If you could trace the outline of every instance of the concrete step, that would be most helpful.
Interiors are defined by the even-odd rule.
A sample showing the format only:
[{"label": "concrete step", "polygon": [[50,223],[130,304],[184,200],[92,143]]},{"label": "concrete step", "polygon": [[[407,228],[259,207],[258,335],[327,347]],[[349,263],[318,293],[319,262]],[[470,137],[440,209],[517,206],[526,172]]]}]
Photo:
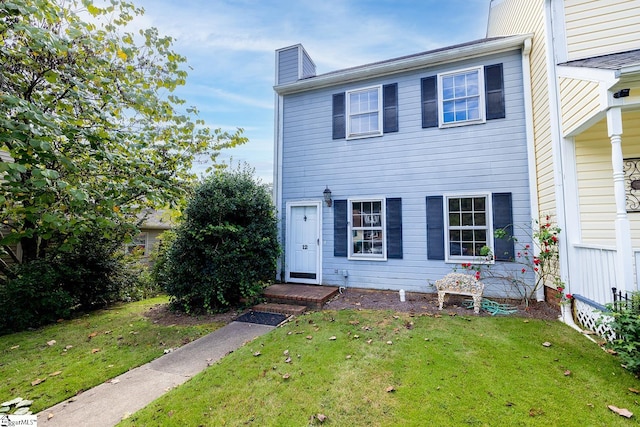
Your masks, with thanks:
[{"label": "concrete step", "polygon": [[266,303],[258,304],[252,308],[253,311],[271,313],[281,314],[288,315],[299,315],[305,312],[309,308],[305,305],[301,305],[278,303],[268,302]]}]

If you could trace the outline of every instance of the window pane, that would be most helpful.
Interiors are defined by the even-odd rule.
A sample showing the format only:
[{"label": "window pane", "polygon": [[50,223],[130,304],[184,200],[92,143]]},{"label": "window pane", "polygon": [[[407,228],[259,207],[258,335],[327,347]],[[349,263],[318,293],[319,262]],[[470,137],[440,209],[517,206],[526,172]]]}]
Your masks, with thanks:
[{"label": "window pane", "polygon": [[486,224],[486,215],[483,213],[475,213],[474,216],[474,225],[477,226],[485,226]]},{"label": "window pane", "polygon": [[478,76],[478,72],[476,71],[466,75],[467,79],[466,78],[467,88],[467,95],[470,96],[474,96],[479,94]]},{"label": "window pane", "polygon": [[473,242],[463,242],[462,245],[462,255],[467,256],[473,256],[475,255]]},{"label": "window pane", "polygon": [[476,197],[478,198],[474,198],[473,201],[474,210],[479,211],[484,211],[486,203],[484,202],[486,201],[484,197]]},{"label": "window pane", "polygon": [[460,200],[461,206],[461,210],[464,211],[470,212],[473,209],[472,200],[471,198],[463,198],[461,199]]},{"label": "window pane", "polygon": [[452,226],[460,226],[460,217],[459,213],[452,213],[450,214],[449,215],[449,225]]},{"label": "window pane", "polygon": [[474,233],[474,239],[475,241],[483,244],[483,245],[486,244],[486,230],[475,230]]},{"label": "window pane", "polygon": [[450,200],[449,198],[449,210],[450,212],[459,211],[460,209],[460,199],[455,198],[451,198]]},{"label": "window pane", "polygon": [[474,231],[472,230],[463,230],[462,233],[462,240],[465,241],[472,242],[474,239]]}]

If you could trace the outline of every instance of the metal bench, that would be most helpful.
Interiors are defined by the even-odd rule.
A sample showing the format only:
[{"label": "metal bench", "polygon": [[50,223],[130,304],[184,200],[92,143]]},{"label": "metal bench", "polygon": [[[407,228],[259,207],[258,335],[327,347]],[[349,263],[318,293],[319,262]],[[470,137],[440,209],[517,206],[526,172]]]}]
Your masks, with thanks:
[{"label": "metal bench", "polygon": [[454,294],[472,296],[474,308],[474,313],[478,314],[481,306],[484,284],[478,281],[474,275],[453,272],[448,274],[443,278],[436,281],[435,284],[438,294],[439,309],[442,310],[445,296],[447,294]]}]

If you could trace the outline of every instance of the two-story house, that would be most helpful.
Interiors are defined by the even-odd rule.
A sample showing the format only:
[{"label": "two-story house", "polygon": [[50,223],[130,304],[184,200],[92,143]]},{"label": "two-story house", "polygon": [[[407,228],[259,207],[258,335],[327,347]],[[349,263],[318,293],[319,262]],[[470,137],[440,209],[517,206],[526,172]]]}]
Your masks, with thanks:
[{"label": "two-story house", "polygon": [[[313,61],[301,44],[276,50],[275,150],[274,191],[283,248],[279,278],[284,282],[412,291],[434,292],[430,284],[465,263],[478,261],[485,246],[495,255],[494,262],[519,274],[520,266],[510,262],[515,257],[513,239],[494,239],[494,230],[505,228],[523,245],[531,242],[532,198],[535,188],[529,178],[534,171],[529,68],[530,38],[526,35],[495,37],[318,75]],[[485,289],[485,296],[520,297],[520,291],[503,282],[492,282]]]},{"label": "two-story house", "polygon": [[637,291],[640,274],[640,153],[640,18],[640,0],[491,0],[487,36],[492,37],[518,34],[532,34],[531,76],[536,172],[534,177],[539,214],[551,214],[562,229],[561,244],[561,271],[568,290],[601,305],[612,301],[611,288]]}]

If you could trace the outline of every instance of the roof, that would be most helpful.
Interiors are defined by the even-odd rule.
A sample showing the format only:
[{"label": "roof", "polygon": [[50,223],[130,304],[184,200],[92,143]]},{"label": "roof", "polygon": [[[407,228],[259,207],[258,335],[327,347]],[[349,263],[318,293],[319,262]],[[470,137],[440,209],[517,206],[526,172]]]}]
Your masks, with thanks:
[{"label": "roof", "polygon": [[531,33],[522,35],[494,37],[477,40],[386,60],[334,71],[306,78],[289,83],[274,86],[274,90],[281,95],[288,94],[350,82],[402,72],[435,66],[440,64],[453,62],[521,48],[532,37]]},{"label": "roof", "polygon": [[140,218],[144,220],[140,226],[141,229],[155,229],[166,230],[170,229],[176,225],[171,215],[167,211],[163,210],[153,210],[149,209],[144,211]]},{"label": "roof", "polygon": [[620,70],[626,68],[640,65],[640,49],[598,56],[576,60],[570,61],[564,63],[558,64],[562,66],[583,67],[612,70]]}]

